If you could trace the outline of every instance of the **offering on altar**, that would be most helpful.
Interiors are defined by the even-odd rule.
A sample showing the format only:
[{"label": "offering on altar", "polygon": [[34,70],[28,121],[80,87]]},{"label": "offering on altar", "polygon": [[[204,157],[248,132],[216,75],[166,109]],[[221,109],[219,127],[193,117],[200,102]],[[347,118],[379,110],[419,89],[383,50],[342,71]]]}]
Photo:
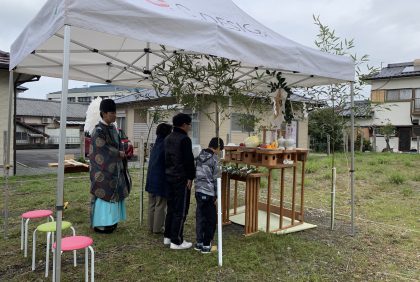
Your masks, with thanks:
[{"label": "offering on altar", "polygon": [[272,149],[277,150],[278,148],[278,142],[279,141],[275,140],[269,144],[261,144],[257,147],[264,149]]},{"label": "offering on altar", "polygon": [[254,135],[252,136],[250,136],[245,139],[244,142],[243,142],[246,147],[256,147],[260,144],[260,140],[258,136]]}]

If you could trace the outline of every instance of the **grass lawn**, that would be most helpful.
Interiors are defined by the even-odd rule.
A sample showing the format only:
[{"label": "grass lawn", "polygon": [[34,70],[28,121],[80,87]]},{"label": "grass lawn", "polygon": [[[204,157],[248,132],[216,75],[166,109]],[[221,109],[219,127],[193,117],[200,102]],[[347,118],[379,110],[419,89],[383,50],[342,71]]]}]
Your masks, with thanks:
[{"label": "grass lawn", "polygon": [[[128,221],[119,224],[117,231],[110,235],[97,234],[89,229],[89,181],[87,173],[75,174],[66,174],[64,193],[65,201],[69,201],[69,207],[64,213],[64,219],[72,222],[78,234],[91,236],[94,240],[95,258],[95,277],[97,281],[340,281],[420,281],[420,155],[408,154],[366,153],[356,155],[356,236],[351,236],[350,215],[349,155],[336,154],[335,161],[337,170],[336,227],[334,231],[330,230],[330,207],[331,157],[311,154],[306,166],[305,191],[305,220],[310,223],[317,224],[317,228],[286,235],[275,235],[262,232],[246,237],[242,235],[244,227],[234,224],[223,227],[223,267],[217,267],[217,253],[204,255],[193,250],[174,251],[164,247],[162,236],[152,235],[147,231],[146,222],[139,224],[139,169],[131,171],[134,187],[127,201]],[[45,236],[38,235],[36,271],[31,272],[32,231],[37,223],[30,222],[28,258],[24,258],[20,248],[20,214],[31,209],[42,208],[54,209],[55,203],[56,175],[42,175],[34,177],[10,177],[9,227],[7,240],[3,236],[4,218],[1,219],[0,258],[0,281],[48,281],[44,278],[45,260]],[[72,254],[64,253],[62,259],[62,281],[84,281],[83,251],[78,253],[79,266],[75,269],[72,265]],[[187,240],[194,241],[195,201],[192,196],[190,210],[184,232]],[[266,180],[262,180],[261,199],[265,196]],[[4,194],[2,194],[1,209],[4,210]],[[286,183],[292,180],[288,172]],[[278,178],[276,174],[273,181],[277,184]],[[143,206],[147,207],[146,194]],[[148,217],[145,208],[144,221]],[[274,189],[274,196],[279,191]]]}]

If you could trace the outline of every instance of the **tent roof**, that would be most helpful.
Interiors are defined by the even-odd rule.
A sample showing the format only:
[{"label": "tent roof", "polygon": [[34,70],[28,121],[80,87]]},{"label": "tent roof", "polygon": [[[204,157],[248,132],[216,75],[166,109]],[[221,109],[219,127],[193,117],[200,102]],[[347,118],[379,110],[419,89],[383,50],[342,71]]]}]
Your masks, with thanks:
[{"label": "tent roof", "polygon": [[290,86],[310,86],[350,81],[354,81],[354,65],[351,58],[329,54],[303,46],[276,33],[259,23],[228,0],[194,0],[145,0],[141,1],[125,0],[116,1],[112,0],[65,0],[61,1],[49,0],[11,46],[11,60],[10,69],[16,68],[16,72],[58,77],[62,76],[63,41],[64,25],[71,25],[71,50],[69,78],[75,80],[109,83],[133,87],[150,87],[151,83],[148,76],[155,66],[169,60],[177,52],[208,54],[242,62],[242,68],[239,74],[246,79],[256,77],[257,73],[264,74],[266,69],[280,70]]}]

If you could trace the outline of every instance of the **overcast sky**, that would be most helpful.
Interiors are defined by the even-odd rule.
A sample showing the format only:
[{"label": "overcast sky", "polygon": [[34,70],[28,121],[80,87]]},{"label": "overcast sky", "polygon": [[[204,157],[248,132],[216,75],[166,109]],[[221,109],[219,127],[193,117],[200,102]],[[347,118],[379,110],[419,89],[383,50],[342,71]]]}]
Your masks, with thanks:
[{"label": "overcast sky", "polygon": [[[420,59],[420,0],[401,0],[397,1],[383,0],[278,0],[233,0],[240,8],[271,29],[293,40],[310,47],[315,47],[313,43],[318,30],[313,21],[312,15],[319,15],[322,23],[334,29],[339,37],[355,40],[355,52],[360,55],[368,54],[371,60],[371,64],[378,67],[389,63],[406,62]],[[10,52],[10,46],[30,20],[35,16],[46,0],[0,0],[0,50]],[[30,89],[20,97],[31,97],[45,99],[46,93],[61,90],[61,80],[57,79],[42,77],[41,81],[24,85]],[[88,83],[71,81],[69,87],[80,87]]]}]

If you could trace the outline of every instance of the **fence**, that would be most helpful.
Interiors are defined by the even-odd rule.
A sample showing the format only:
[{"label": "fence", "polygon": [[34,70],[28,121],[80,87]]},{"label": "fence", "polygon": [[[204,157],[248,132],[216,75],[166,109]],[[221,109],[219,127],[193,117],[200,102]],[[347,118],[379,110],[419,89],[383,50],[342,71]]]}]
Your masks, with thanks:
[{"label": "fence", "polygon": [[[80,137],[66,137],[66,144],[80,144],[81,140],[80,141]],[[47,143],[50,144],[59,144],[59,136],[50,136]]]}]

